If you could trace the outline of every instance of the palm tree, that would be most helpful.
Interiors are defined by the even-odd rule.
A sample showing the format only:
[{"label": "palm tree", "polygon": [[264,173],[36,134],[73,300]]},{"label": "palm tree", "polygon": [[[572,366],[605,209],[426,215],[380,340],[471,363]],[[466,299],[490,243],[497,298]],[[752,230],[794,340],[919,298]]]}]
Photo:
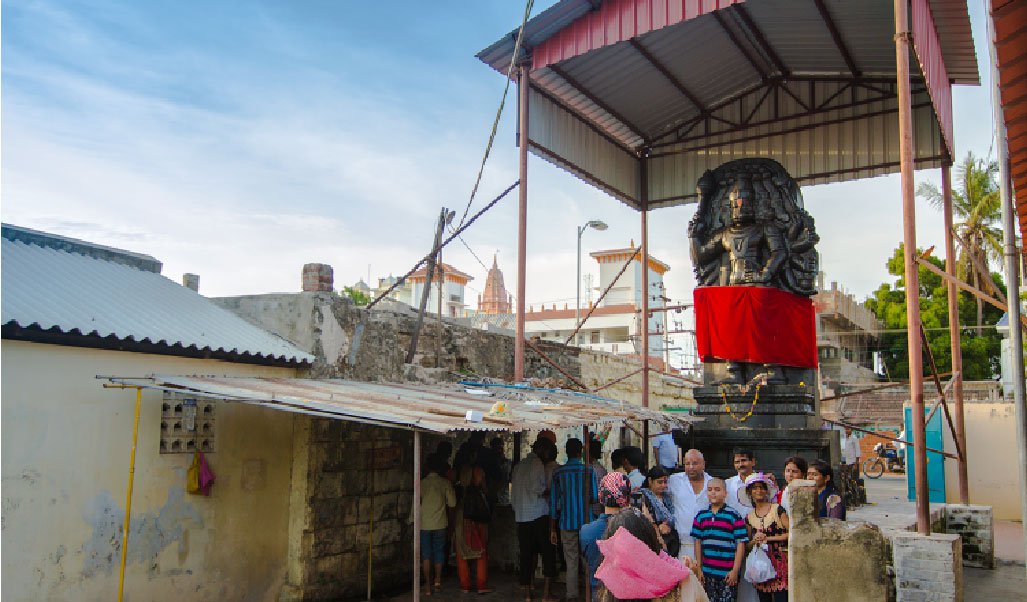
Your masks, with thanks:
[{"label": "palm tree", "polygon": [[[1000,261],[1002,256],[1002,232],[997,225],[1001,218],[1001,203],[996,177],[998,170],[998,162],[977,158],[968,150],[966,157],[956,168],[956,186],[952,190],[953,212],[958,221],[953,226],[954,234],[966,244],[960,245],[957,261],[957,276],[980,290],[983,277],[988,278],[988,288],[996,288],[989,274],[982,275],[974,267],[974,263],[988,267],[991,260]],[[917,196],[925,199],[936,208],[943,208],[942,192],[934,184],[923,182],[917,188]],[[977,297],[977,325],[979,330],[983,320],[983,301]]]}]

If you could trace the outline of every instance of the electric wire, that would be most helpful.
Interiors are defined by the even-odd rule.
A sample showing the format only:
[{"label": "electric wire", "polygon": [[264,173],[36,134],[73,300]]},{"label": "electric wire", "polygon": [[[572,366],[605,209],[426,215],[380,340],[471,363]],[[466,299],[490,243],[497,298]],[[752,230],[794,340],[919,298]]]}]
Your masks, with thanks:
[{"label": "electric wire", "polygon": [[[468,201],[462,214],[457,227],[462,226],[473,203],[480,185],[485,167],[491,152],[498,129],[499,124],[505,105],[514,69],[522,43],[524,30],[532,9],[534,0],[527,0],[524,13],[515,43],[514,49],[508,69],[506,81],[500,103],[492,125],[489,137],[479,169]],[[489,268],[486,264],[463,238],[462,236],[458,236],[459,240],[486,272]],[[450,224],[450,232],[454,230]]]},{"label": "electric wire", "polygon": [[491,152],[497,132],[499,123],[503,112],[514,70],[522,43],[524,30],[534,4],[534,0],[527,0],[524,13],[515,43],[514,50],[512,55],[502,96],[491,130],[485,150],[470,197],[457,226],[462,226],[478,190],[483,174],[484,169]]},{"label": "electric wire", "polygon": [[519,180],[512,184],[474,215],[451,235],[434,248],[411,268],[408,272],[397,279],[389,288],[382,292],[364,308],[368,311],[394,290],[400,286],[415,272],[430,259],[435,257],[437,253],[469,227],[482,215],[494,206],[511,192],[515,188],[520,184]]}]

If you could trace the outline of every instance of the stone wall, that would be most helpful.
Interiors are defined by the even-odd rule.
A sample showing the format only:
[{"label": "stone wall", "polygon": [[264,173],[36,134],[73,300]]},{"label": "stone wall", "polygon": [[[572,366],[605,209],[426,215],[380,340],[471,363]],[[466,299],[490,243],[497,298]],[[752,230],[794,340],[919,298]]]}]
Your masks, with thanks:
[{"label": "stone wall", "polygon": [[[369,540],[372,556],[375,594],[409,589],[412,527],[408,522],[412,500],[412,436],[409,432],[323,418],[300,418],[295,435],[289,527],[289,576],[282,600],[325,600],[355,597],[366,593]],[[412,309],[393,303],[370,312],[355,306],[349,298],[329,292],[307,292],[292,294],[272,294],[213,299],[217,303],[317,356],[309,377],[394,382],[437,382],[461,377],[512,379],[514,339],[504,334],[473,329],[444,320],[441,331],[435,318],[426,318],[412,365],[404,363],[417,317]],[[542,341],[535,343],[543,353],[588,386],[594,387],[639,368],[627,358]],[[677,380],[653,375],[651,406],[690,406],[689,390]],[[555,386],[569,386],[568,378],[529,348],[526,353],[525,374]],[[637,375],[601,392],[605,396],[633,403],[641,403],[641,376]],[[493,560],[508,567],[513,561],[513,528],[507,533],[495,532],[492,543],[503,548]],[[434,450],[437,437],[425,437],[424,450]],[[434,367],[440,342],[439,368]]]},{"label": "stone wall", "polygon": [[[638,370],[642,365],[637,358],[617,355],[607,352],[587,350],[582,349],[579,356],[581,380],[588,387],[597,388]],[[681,379],[650,372],[650,406],[655,408],[670,407],[676,408],[695,407],[695,401],[692,395],[692,385]],[[599,395],[631,403],[641,403],[642,377],[640,372],[600,391]]]},{"label": "stone wall", "polygon": [[[453,380],[463,373],[469,377],[513,379],[514,338],[505,334],[474,329],[446,320],[442,322],[439,368],[435,368],[440,332],[436,318],[427,316],[419,338],[413,364],[403,364],[416,322],[416,312],[403,304],[388,302],[370,312],[358,307],[347,297],[327,292],[307,292],[292,294],[267,294],[211,299],[253,323],[290,341],[318,358],[309,372],[311,377],[391,382]],[[536,341],[538,348],[572,376],[591,388],[596,388],[639,369],[641,363],[635,358],[582,349],[546,341]],[[690,385],[680,379],[652,373],[650,377],[650,406],[655,407],[693,407]],[[571,386],[568,378],[528,347],[525,362],[525,375],[558,385]],[[637,374],[600,391],[603,396],[631,403],[641,403],[641,375]]]},{"label": "stone wall", "polygon": [[[307,292],[292,294],[270,294],[211,299],[216,303],[255,324],[288,340],[317,357],[309,376],[316,378],[346,378],[356,380],[398,382],[416,380],[431,381],[452,371],[508,379],[513,373],[513,339],[499,334],[470,329],[443,321],[441,336],[436,319],[426,318],[419,337],[417,353],[411,366],[404,363],[416,321],[416,312],[402,304],[390,303],[388,307],[368,312],[355,306],[348,297],[329,292]],[[436,349],[440,346],[439,369],[435,370]]]},{"label": "stone wall", "polygon": [[366,593],[369,558],[371,562],[372,585],[375,595],[408,589],[411,578],[412,525],[410,521],[413,492],[412,433],[405,431],[323,418],[303,418],[304,426],[298,429],[296,449],[307,453],[294,459],[294,466],[290,532],[290,569],[282,600],[329,600],[361,596]]},{"label": "stone wall", "polygon": [[816,518],[815,508],[815,485],[813,481],[794,480],[789,486],[787,494],[791,496],[791,528],[789,534],[789,599],[794,602],[887,602],[891,595],[892,581],[888,573],[890,545],[877,526],[865,523]]}]

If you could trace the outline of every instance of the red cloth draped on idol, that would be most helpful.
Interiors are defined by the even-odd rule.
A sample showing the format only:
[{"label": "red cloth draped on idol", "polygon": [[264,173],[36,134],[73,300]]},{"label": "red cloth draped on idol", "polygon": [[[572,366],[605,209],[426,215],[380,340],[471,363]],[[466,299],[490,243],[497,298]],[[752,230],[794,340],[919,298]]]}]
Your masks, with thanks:
[{"label": "red cloth draped on idol", "polygon": [[811,371],[817,367],[815,312],[810,297],[815,294],[819,260],[815,247],[818,240],[813,219],[804,209],[798,184],[778,162],[763,158],[733,160],[705,173],[696,184],[700,207],[688,227],[693,265],[699,287],[695,291],[697,345],[704,364],[704,382],[708,385],[787,385],[812,384]]}]

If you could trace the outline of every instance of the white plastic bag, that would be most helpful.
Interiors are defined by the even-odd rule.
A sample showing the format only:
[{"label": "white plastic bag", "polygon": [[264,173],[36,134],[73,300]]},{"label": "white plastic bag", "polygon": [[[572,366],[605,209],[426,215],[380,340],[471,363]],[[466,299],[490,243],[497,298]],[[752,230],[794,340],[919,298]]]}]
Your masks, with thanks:
[{"label": "white plastic bag", "polygon": [[746,560],[744,577],[748,581],[755,584],[762,583],[772,580],[777,576],[776,570],[773,566],[767,552],[767,544],[755,546],[749,554]]}]

